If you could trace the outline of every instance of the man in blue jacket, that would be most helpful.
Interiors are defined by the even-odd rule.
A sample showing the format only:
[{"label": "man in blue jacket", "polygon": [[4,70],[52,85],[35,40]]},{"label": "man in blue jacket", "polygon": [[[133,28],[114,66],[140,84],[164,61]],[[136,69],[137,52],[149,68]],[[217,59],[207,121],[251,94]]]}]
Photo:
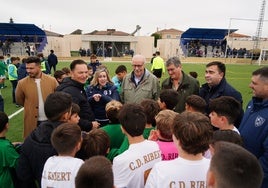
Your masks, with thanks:
[{"label": "man in blue jacket", "polygon": [[247,106],[246,110],[239,129],[241,135],[243,139],[244,145],[245,148],[257,157],[263,169],[264,173],[264,177],[262,185],[262,188],[268,188],[268,67],[264,67],[259,69],[258,69],[252,73],[251,82],[249,86],[253,90],[253,95],[252,99]]},{"label": "man in blue jacket", "polygon": [[[209,114],[209,106],[208,106],[211,99],[214,99],[223,96],[230,96],[234,98],[240,102],[242,107],[243,100],[242,99],[241,93],[234,88],[226,81],[225,77],[226,67],[224,63],[218,61],[215,61],[211,62],[206,65],[205,76],[206,83],[202,85],[199,91],[199,95],[203,98],[204,98],[207,104],[207,106],[206,113]],[[235,126],[238,128],[240,123],[243,116],[243,111],[241,108],[241,111],[240,115],[235,122]]]}]

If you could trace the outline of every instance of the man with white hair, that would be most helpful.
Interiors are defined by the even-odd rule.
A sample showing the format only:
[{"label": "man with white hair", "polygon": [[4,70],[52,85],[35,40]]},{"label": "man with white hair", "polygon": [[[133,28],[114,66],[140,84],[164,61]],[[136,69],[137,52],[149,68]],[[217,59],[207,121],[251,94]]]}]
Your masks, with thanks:
[{"label": "man with white hair", "polygon": [[132,59],[132,63],[133,71],[128,74],[123,80],[121,88],[122,89],[121,98],[122,102],[125,103],[131,103],[129,102],[139,103],[144,99],[150,99],[157,100],[159,96],[160,91],[160,87],[158,79],[148,70],[145,68],[145,64],[146,60],[144,56],[140,55],[135,55]]}]

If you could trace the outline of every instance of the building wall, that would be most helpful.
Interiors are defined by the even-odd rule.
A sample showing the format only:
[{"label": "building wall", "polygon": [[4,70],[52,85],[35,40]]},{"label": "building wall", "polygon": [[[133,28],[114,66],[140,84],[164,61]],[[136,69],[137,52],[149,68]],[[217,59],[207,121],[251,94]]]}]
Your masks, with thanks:
[{"label": "building wall", "polygon": [[43,51],[44,56],[48,56],[50,54],[50,50],[54,50],[54,52],[57,56],[62,57],[64,56],[63,51],[63,47],[64,39],[65,38],[61,37],[50,36],[48,37],[47,38],[48,43]]},{"label": "building wall", "polygon": [[[231,39],[227,41],[227,43],[230,47],[231,49],[235,48],[237,49],[242,48],[246,48],[248,50],[253,49],[254,41],[250,40],[240,39],[235,39],[229,38]],[[260,49],[268,49],[268,40],[264,40],[260,41],[259,45]]]}]

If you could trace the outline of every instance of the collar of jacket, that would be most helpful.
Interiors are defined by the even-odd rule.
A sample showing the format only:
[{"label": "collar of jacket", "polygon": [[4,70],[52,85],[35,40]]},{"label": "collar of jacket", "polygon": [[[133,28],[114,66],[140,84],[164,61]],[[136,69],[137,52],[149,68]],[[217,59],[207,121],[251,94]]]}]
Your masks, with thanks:
[{"label": "collar of jacket", "polygon": [[141,78],[141,80],[137,83],[139,84],[136,84],[135,79],[134,71],[131,72],[131,79],[130,77],[131,80],[136,86],[143,82],[147,77],[149,74],[148,70],[146,69],[144,69],[144,73]]},{"label": "collar of jacket", "polygon": [[[188,76],[182,71],[181,72],[183,77],[179,86],[178,89],[182,89],[188,87],[190,84],[190,80]],[[169,85],[171,89],[172,87],[172,80],[169,76]]]},{"label": "collar of jacket", "polygon": [[219,84],[211,87],[208,87],[210,86],[206,83],[201,86],[207,89],[205,90],[208,90],[210,92],[217,91],[218,89],[219,92],[223,92],[225,88],[224,86],[225,86],[227,82],[226,81],[225,77],[223,78],[222,79]]}]

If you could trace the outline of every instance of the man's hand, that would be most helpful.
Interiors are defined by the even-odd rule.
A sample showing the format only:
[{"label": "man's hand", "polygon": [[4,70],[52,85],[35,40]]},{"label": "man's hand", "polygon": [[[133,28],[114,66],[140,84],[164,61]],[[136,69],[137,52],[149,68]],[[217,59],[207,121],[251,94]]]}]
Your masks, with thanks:
[{"label": "man's hand", "polygon": [[100,123],[99,123],[96,121],[92,121],[92,129],[96,129],[99,128]]}]

